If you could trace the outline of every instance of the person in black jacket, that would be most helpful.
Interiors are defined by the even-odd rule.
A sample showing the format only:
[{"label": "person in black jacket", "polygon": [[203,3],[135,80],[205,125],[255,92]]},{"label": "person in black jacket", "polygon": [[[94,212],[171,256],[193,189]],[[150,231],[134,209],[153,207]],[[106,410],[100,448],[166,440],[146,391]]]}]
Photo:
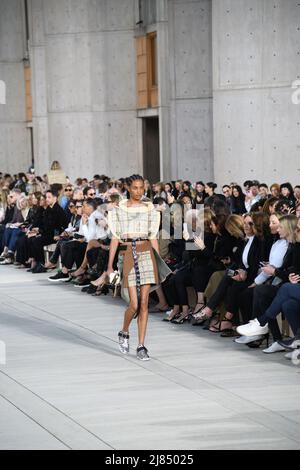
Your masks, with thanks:
[{"label": "person in black jacket", "polygon": [[29,243],[30,238],[34,236],[36,230],[36,234],[42,231],[43,214],[46,208],[45,205],[45,198],[41,192],[34,192],[31,197],[31,201],[32,205],[25,221],[22,225],[24,229],[24,236],[19,238],[16,247],[16,263],[22,267],[26,267],[26,263],[29,257]]},{"label": "person in black jacket", "polygon": [[235,214],[244,214],[248,211],[246,211],[245,202],[245,195],[243,192],[241,187],[237,185],[236,185],[232,187],[232,192],[231,201],[232,201],[231,205],[232,213]]},{"label": "person in black jacket", "polygon": [[43,265],[44,261],[44,246],[54,243],[54,236],[60,234],[68,226],[67,217],[65,211],[59,206],[57,194],[50,190],[48,190],[46,194],[46,199],[47,207],[44,213],[42,228],[39,234],[30,240],[29,252],[32,259],[31,271],[34,273],[46,272],[46,269]]}]

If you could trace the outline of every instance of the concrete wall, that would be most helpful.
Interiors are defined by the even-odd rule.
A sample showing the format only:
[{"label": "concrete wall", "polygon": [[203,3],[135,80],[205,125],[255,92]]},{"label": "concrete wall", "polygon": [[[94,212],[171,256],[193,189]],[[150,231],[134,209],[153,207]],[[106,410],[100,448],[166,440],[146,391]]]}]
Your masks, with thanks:
[{"label": "concrete wall", "polygon": [[[300,78],[300,0],[174,0],[153,0],[156,4],[156,28],[158,36],[158,64],[161,173],[163,179],[178,178],[211,180],[214,176],[219,184],[228,181],[241,181],[253,177],[268,182],[290,180],[294,183],[300,183],[300,104],[292,104],[292,82]],[[116,177],[142,171],[142,126],[136,110],[136,55],[135,46],[136,22],[138,18],[137,0],[29,0],[30,56],[32,71],[33,118],[36,167],[39,173],[47,172],[52,160],[59,160],[72,180],[80,175],[89,177],[96,173],[106,173]],[[22,0],[0,0],[0,78],[7,83],[7,105],[0,105],[0,169],[12,171],[28,168],[30,161],[29,135],[25,121],[24,58],[24,13]]]},{"label": "concrete wall", "polygon": [[268,183],[291,180],[293,184],[300,183],[300,105],[293,104],[291,99],[292,93],[291,85],[293,81],[300,78],[300,4],[298,0],[218,0],[213,0],[213,39],[214,153],[215,175],[217,182],[243,181],[252,177]]},{"label": "concrete wall", "polygon": [[135,13],[135,0],[31,0],[31,53],[35,79],[33,115],[35,134],[36,167],[40,173],[47,171],[52,160],[59,160],[67,173],[73,179],[81,175],[89,177],[96,173],[105,173],[116,177],[141,170],[140,158],[138,154],[137,134],[135,70],[135,45],[134,41]]},{"label": "concrete wall", "polygon": [[210,180],[213,175],[213,148],[212,125],[212,70],[211,21],[211,0],[205,0],[191,1],[187,0],[170,0],[168,13],[169,27],[170,86],[171,120],[170,126],[171,144],[171,152],[170,171],[172,178],[180,178],[193,180],[198,179]]},{"label": "concrete wall", "polygon": [[23,4],[22,0],[0,0],[0,79],[4,81],[6,85],[6,104],[0,104],[0,171],[16,172],[28,169],[31,159],[30,148],[29,131],[26,127],[25,86],[23,61],[25,48],[24,43],[24,19]]}]

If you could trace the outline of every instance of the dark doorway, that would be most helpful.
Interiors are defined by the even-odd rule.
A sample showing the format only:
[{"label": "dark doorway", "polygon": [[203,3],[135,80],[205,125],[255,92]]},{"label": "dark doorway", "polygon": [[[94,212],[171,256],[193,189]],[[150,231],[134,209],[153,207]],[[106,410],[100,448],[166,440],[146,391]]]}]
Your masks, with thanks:
[{"label": "dark doorway", "polygon": [[143,119],[143,176],[147,179],[152,183],[159,182],[160,180],[160,164],[159,141],[159,121],[158,117],[148,117]]}]

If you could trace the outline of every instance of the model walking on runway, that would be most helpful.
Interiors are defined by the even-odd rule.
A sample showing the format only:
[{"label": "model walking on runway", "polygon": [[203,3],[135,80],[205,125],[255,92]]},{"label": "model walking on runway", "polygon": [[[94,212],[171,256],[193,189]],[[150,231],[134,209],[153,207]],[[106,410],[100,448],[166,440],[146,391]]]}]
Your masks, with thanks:
[{"label": "model walking on runway", "polygon": [[160,224],[160,213],[156,211],[152,203],[142,200],[144,193],[144,178],[139,175],[133,175],[126,180],[130,198],[120,202],[119,206],[108,212],[108,222],[112,235],[107,273],[108,277],[113,271],[113,264],[118,248],[119,252],[118,263],[122,281],[122,296],[129,304],[125,312],[123,326],[118,335],[120,351],[124,354],[129,354],[129,327],[133,319],[137,317],[138,331],[138,337],[137,358],[141,360],[149,360],[148,350],[145,346],[145,340],[148,317],[148,304],[150,290],[157,288],[171,272],[159,255],[158,242],[157,238]]}]

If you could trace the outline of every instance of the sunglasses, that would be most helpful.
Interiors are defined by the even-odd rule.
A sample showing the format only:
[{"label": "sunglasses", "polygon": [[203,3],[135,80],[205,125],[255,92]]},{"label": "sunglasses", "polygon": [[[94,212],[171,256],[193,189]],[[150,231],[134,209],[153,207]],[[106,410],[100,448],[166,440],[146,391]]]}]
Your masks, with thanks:
[{"label": "sunglasses", "polygon": [[73,191],[72,188],[67,188],[66,187],[65,192],[69,192]]},{"label": "sunglasses", "polygon": [[89,193],[88,196],[95,196],[96,193]]},{"label": "sunglasses", "polygon": [[82,208],[82,205],[77,205],[74,207],[78,208]]}]

